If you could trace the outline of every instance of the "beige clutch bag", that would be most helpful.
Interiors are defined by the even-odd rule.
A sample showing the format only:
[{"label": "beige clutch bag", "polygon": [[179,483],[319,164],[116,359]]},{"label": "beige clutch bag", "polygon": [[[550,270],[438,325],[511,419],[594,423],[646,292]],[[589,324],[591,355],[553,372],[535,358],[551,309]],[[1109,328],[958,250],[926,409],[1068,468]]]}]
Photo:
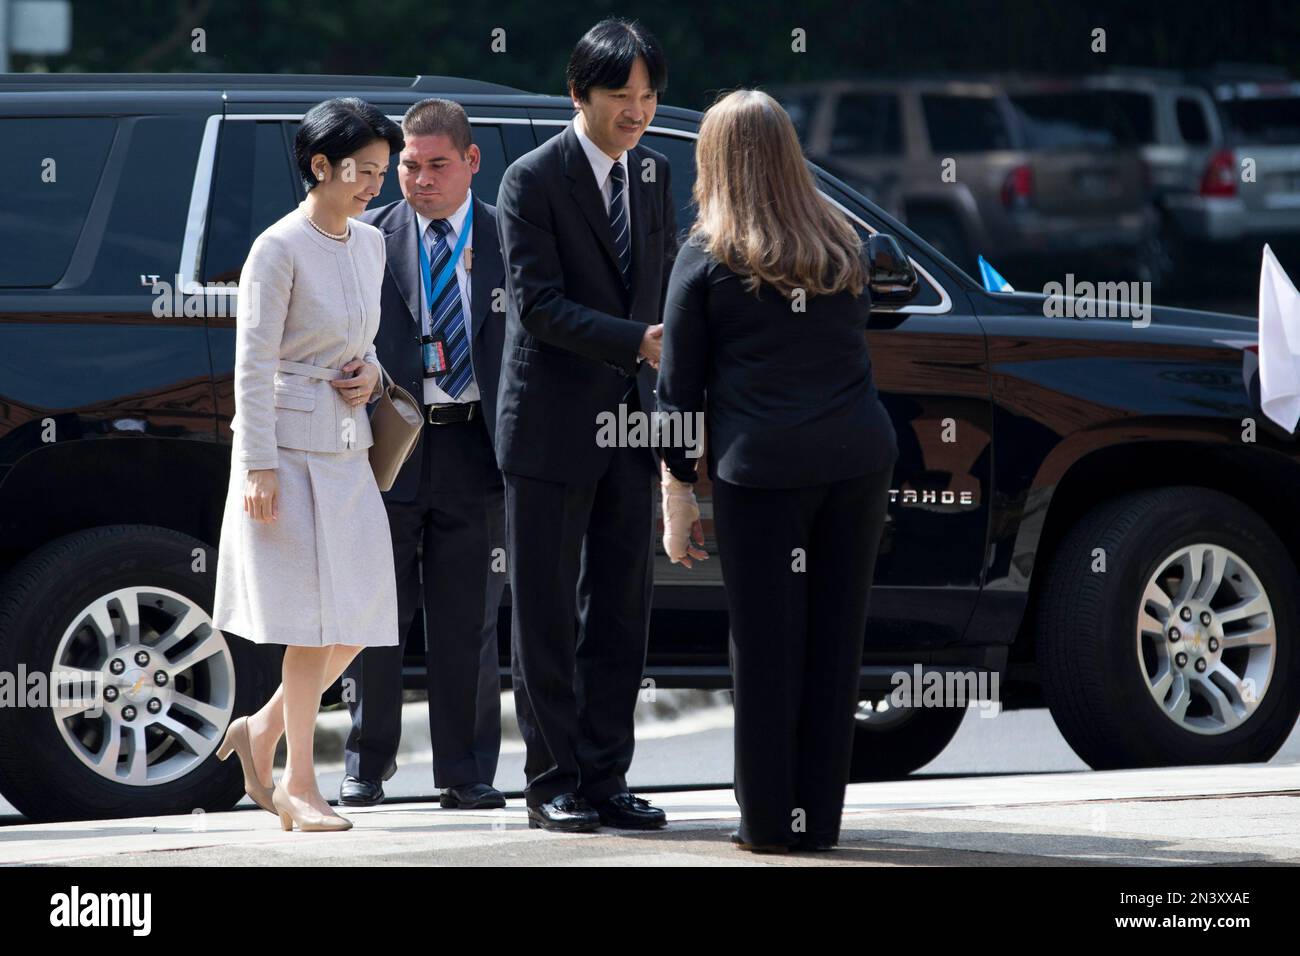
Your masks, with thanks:
[{"label": "beige clutch bag", "polygon": [[384,492],[390,490],[398,474],[417,446],[424,420],[423,407],[409,392],[393,381],[386,371],[380,366],[384,387],[370,418],[373,443],[369,450],[369,459],[379,489]]}]

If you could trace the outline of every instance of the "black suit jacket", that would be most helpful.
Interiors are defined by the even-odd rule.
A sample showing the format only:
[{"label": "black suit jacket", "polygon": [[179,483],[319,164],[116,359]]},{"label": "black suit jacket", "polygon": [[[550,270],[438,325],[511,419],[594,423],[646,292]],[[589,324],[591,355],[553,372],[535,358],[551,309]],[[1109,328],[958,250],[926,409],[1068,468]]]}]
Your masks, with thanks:
[{"label": "black suit jacket", "polygon": [[[394,381],[406,388],[419,401],[423,401],[423,366],[419,339],[422,333],[420,264],[418,248],[418,227],[415,210],[404,199],[363,213],[358,219],[378,227],[385,235],[387,261],[381,296],[381,320],[376,339],[377,356]],[[493,304],[503,302],[495,290],[504,288],[504,267],[499,244],[495,207],[474,196],[473,203],[471,290],[471,364],[480,393],[482,409],[489,436],[495,437],[497,392],[504,338],[505,316],[503,311],[493,311]],[[383,498],[394,501],[411,501],[416,495],[421,453],[418,445]]]},{"label": "black suit jacket", "polygon": [[[628,152],[628,168],[632,242],[631,293],[624,286],[604,204],[588,160],[571,123],[561,133],[514,162],[505,172],[499,192],[497,222],[506,270],[506,336],[497,406],[496,453],[501,470],[557,482],[592,481],[602,474],[614,449],[596,445],[600,412],[618,413],[618,405],[634,376],[642,411],[653,412],[656,370],[636,360],[646,326],[659,323],[677,241],[668,159],[642,144]],[[649,469],[657,468],[654,452],[646,447],[644,459]]]}]

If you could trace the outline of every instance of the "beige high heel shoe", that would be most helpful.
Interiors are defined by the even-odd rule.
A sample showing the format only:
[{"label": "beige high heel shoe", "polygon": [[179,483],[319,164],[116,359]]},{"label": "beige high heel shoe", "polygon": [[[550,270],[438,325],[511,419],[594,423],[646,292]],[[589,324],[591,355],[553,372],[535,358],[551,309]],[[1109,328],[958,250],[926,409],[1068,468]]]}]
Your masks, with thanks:
[{"label": "beige high heel shoe", "polygon": [[295,813],[294,809],[281,785],[276,783],[272,795],[272,802],[280,819],[282,829],[287,832],[293,830],[295,824],[304,832],[342,831],[352,828],[353,824],[350,819],[337,815],[324,815],[314,811],[300,815]]},{"label": "beige high heel shoe", "polygon": [[258,806],[271,813],[277,812],[272,803],[272,791],[259,783],[255,771],[246,716],[242,716],[231,722],[223,741],[215,753],[224,762],[232,752],[238,753],[243,771],[246,793]]}]

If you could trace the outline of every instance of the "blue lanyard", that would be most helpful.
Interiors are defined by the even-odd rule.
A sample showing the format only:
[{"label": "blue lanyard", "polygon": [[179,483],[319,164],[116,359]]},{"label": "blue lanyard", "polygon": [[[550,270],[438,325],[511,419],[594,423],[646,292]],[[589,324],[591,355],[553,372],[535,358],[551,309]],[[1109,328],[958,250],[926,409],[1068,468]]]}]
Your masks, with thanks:
[{"label": "blue lanyard", "polygon": [[473,204],[471,199],[460,235],[452,255],[440,274],[434,287],[430,289],[431,275],[430,277],[431,266],[422,236],[418,237],[417,242],[421,264],[421,276],[427,302],[426,308],[431,308],[453,274],[457,263],[463,252],[464,246],[472,228]]}]

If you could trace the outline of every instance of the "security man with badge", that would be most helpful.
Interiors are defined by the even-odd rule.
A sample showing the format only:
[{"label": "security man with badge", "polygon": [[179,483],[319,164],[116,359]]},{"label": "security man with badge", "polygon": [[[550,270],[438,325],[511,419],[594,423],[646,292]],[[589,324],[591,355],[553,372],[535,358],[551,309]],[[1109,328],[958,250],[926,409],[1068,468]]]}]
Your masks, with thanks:
[{"label": "security man with badge", "polygon": [[[434,781],[443,807],[473,809],[504,807],[504,796],[493,787],[500,746],[500,686],[496,629],[498,608],[506,581],[503,480],[493,450],[497,390],[504,338],[504,314],[491,310],[505,281],[494,208],[474,196],[469,186],[481,160],[463,107],[446,99],[425,99],[409,108],[401,124],[406,145],[399,156],[398,177],[404,199],[359,216],[385,233],[387,258],[376,347],[379,360],[394,380],[424,400],[426,420],[419,443],[385,498],[394,551],[400,633],[407,634],[422,591]],[[348,700],[353,725],[345,746],[346,775],[340,791],[341,805],[375,805],[384,799],[382,783],[394,773],[401,728],[402,646],[368,648],[344,673],[354,681]]]}]

